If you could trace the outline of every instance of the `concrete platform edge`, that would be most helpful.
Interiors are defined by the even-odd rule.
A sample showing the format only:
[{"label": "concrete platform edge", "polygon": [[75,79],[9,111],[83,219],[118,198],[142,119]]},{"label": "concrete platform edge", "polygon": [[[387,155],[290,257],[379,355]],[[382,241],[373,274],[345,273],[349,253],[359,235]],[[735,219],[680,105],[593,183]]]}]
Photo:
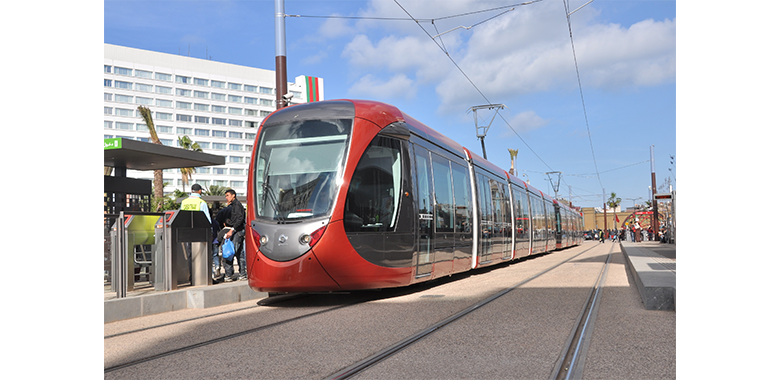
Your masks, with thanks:
[{"label": "concrete platform edge", "polygon": [[252,291],[245,280],[234,283],[192,288],[125,298],[108,300],[104,301],[104,323],[184,309],[199,309],[208,308],[268,297],[268,293]]},{"label": "concrete platform edge", "polygon": [[629,264],[628,268],[639,291],[643,304],[647,310],[675,310],[676,300],[676,281],[675,272],[667,270],[649,270],[649,257],[657,254],[650,250],[639,247],[627,246],[620,244],[623,253],[626,259]]}]

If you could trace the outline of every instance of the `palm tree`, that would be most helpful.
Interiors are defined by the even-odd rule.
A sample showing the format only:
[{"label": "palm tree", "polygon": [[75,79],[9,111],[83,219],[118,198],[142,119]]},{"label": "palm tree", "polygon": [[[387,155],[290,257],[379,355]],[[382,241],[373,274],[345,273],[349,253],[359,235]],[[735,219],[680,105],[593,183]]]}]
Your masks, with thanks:
[{"label": "palm tree", "polygon": [[515,175],[515,158],[518,154],[518,149],[508,149],[509,152],[511,157],[511,166],[510,173],[511,175]]},{"label": "palm tree", "polygon": [[[185,135],[178,138],[178,142],[179,146],[186,150],[190,150],[199,152],[203,151],[199,144],[192,141],[188,136]],[[186,191],[186,185],[188,185],[192,175],[196,170],[192,167],[188,167],[186,168],[180,168],[181,173],[182,177],[183,191]]]},{"label": "palm tree", "polygon": [[[162,145],[162,142],[158,138],[152,118],[151,111],[146,106],[139,106],[137,108],[149,131],[151,141],[156,144]],[[163,177],[162,170],[154,170],[153,173],[154,198],[161,200],[163,197]],[[158,203],[155,211],[159,211],[162,207],[162,203]]]},{"label": "palm tree", "polygon": [[[614,209],[614,213],[616,213],[616,207],[619,207],[620,203],[621,203],[622,199],[617,197],[617,194],[614,192],[612,192],[607,202],[607,205],[613,209]],[[616,229],[616,216],[614,219],[614,229]]]}]

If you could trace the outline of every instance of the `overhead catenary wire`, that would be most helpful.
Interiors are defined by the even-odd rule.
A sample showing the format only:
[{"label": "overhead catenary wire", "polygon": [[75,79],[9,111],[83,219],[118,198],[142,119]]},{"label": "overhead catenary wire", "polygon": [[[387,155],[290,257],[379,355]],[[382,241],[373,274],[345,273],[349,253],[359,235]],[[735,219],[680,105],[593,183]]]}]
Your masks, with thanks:
[{"label": "overhead catenary wire", "polygon": [[[351,16],[330,15],[326,16],[306,15],[284,15],[288,17],[315,18],[323,18],[367,20],[410,21],[414,21],[441,50],[487,103],[492,103],[488,98],[450,55],[442,40],[442,35],[459,28],[470,29],[514,10],[516,7],[533,4],[544,0],[535,0],[498,7],[435,18],[416,18],[405,9],[398,1],[394,0],[397,5],[407,14],[409,18],[389,17]],[[568,0],[564,0],[565,12],[573,54],[579,91],[589,140],[590,148],[597,178],[601,188],[604,189],[597,164],[586,107],[575,48],[570,16],[577,11],[593,1],[590,1],[573,11],[569,11]],[[468,27],[457,27],[445,32],[440,33],[436,25],[436,21],[488,12],[507,9],[508,10]],[[550,170],[554,169],[527,143],[505,117],[500,113],[500,117],[511,130],[522,142],[534,156]],[[422,22],[431,22],[437,34],[434,36],[421,25]],[[435,39],[440,38],[440,43]],[[608,171],[621,169],[617,168]],[[567,182],[563,180],[568,187]]]}]

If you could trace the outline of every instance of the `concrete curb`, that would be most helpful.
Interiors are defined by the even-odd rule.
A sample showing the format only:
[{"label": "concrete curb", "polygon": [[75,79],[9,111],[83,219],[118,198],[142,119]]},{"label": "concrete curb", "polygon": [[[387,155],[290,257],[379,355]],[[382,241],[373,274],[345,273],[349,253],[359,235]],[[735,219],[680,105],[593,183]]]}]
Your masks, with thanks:
[{"label": "concrete curb", "polygon": [[199,287],[125,298],[108,300],[104,301],[104,323],[106,323],[155,314],[185,309],[199,309],[208,308],[268,297],[268,293],[253,291],[248,285],[246,281],[240,281],[233,283]]},{"label": "concrete curb", "polygon": [[675,261],[663,257],[651,250],[631,244],[620,244],[623,253],[629,264],[629,270],[638,289],[646,310],[675,310],[676,284]]}]

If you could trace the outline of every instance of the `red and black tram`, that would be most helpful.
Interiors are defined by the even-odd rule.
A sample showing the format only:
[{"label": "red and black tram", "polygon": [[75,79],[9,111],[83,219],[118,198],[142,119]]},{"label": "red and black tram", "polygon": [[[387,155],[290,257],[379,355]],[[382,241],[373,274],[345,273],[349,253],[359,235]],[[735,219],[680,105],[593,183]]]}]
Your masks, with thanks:
[{"label": "red and black tram", "polygon": [[283,292],[332,291],[399,287],[530,255],[580,244],[582,220],[579,213],[551,198],[394,107],[383,103],[359,100],[336,100],[302,104],[277,110],[265,119],[256,138],[249,175],[247,201],[248,229],[246,247],[249,286],[258,291]]}]

